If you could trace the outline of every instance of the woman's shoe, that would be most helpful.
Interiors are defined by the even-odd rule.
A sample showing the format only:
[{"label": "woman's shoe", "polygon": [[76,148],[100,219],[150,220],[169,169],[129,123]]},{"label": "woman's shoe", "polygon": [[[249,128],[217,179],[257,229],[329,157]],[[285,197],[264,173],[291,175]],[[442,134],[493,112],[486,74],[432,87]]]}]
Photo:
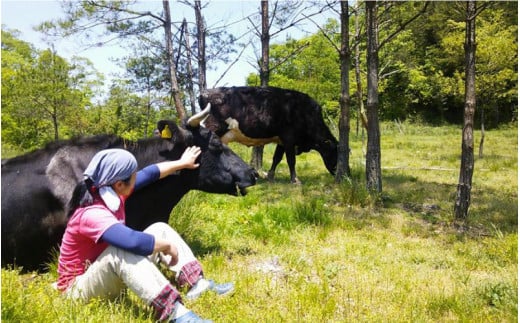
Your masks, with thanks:
[{"label": "woman's shoe", "polygon": [[192,311],[189,311],[189,312],[174,320],[170,321],[172,323],[211,323],[214,322],[210,320],[206,320],[202,319],[198,316]]},{"label": "woman's shoe", "polygon": [[230,282],[221,284],[217,284],[212,280],[200,279],[188,292],[185,297],[188,299],[193,300],[199,297],[204,292],[209,290],[213,291],[218,295],[227,295],[231,294],[234,290],[234,283]]}]

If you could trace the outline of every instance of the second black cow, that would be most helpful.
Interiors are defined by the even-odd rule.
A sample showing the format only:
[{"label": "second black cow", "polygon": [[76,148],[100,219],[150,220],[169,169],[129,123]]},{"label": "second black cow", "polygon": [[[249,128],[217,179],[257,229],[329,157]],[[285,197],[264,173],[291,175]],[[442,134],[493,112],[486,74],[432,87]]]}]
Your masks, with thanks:
[{"label": "second black cow", "polygon": [[215,132],[225,144],[234,141],[249,146],[258,146],[273,143],[277,144],[269,174],[269,179],[273,179],[275,170],[285,153],[290,172],[291,183],[299,183],[295,170],[296,155],[313,149],[319,152],[328,171],[332,174],[336,172],[338,142],[324,122],[320,105],[306,94],[297,91],[273,87],[222,87],[208,90],[200,96],[199,101],[200,107],[206,107],[206,109],[195,115],[188,121],[197,124],[206,117],[203,123],[205,127]]}]

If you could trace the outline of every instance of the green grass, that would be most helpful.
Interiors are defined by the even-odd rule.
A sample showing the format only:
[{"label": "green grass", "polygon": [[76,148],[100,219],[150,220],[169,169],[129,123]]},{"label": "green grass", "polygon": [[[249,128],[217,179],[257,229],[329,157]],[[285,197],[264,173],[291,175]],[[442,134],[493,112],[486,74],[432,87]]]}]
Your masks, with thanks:
[{"label": "green grass", "polygon": [[[261,179],[245,198],[190,192],[173,211],[170,223],[183,235],[203,264],[206,275],[219,281],[235,281],[237,291],[230,297],[218,298],[208,295],[184,303],[202,316],[218,322],[518,322],[518,243],[517,224],[518,210],[517,125],[487,132],[483,159],[476,158],[468,230],[462,231],[453,225],[453,209],[460,164],[461,130],[452,126],[434,127],[406,124],[385,123],[381,125],[383,180],[383,194],[379,197],[371,197],[364,188],[364,161],[360,138],[351,133],[351,156],[352,178],[338,185],[327,172],[318,154],[314,152],[297,156],[297,173],[303,185],[290,185],[287,164],[282,161],[273,184]],[[2,322],[153,322],[153,314],[131,291],[115,301],[96,300],[83,304],[63,299],[49,286],[56,278],[55,270],[45,274],[22,274],[16,269],[2,269]],[[264,169],[269,167],[275,146],[265,146]],[[231,145],[247,162],[250,158],[250,149],[236,145]],[[481,133],[475,132],[476,156]]]}]

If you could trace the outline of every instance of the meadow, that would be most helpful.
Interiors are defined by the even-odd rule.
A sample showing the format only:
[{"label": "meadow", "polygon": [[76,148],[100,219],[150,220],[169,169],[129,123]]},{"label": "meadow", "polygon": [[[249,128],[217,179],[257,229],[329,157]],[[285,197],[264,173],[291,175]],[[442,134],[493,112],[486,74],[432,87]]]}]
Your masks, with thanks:
[{"label": "meadow", "polygon": [[[234,281],[237,288],[232,296],[222,297],[206,294],[194,301],[185,300],[185,304],[203,317],[219,322],[518,322],[518,133],[516,124],[485,132],[484,158],[478,158],[479,132],[475,132],[475,163],[469,219],[463,224],[454,222],[453,211],[460,164],[461,130],[454,126],[433,127],[406,123],[381,123],[383,192],[380,196],[370,196],[365,189],[362,136],[352,133],[350,163],[353,175],[338,185],[326,170],[317,152],[297,156],[297,173],[302,185],[290,184],[286,160],[280,164],[274,183],[263,179],[242,198],[191,191],[172,212],[170,223],[183,235],[203,264],[206,276],[221,281]],[[114,301],[94,300],[86,304],[64,299],[49,286],[56,278],[56,266],[52,262],[50,272],[21,274],[19,268],[2,269],[1,286],[2,322],[153,322],[153,312],[129,291]],[[231,144],[232,149],[249,162],[251,149]],[[269,169],[274,146],[267,145],[264,154],[264,168]]]}]

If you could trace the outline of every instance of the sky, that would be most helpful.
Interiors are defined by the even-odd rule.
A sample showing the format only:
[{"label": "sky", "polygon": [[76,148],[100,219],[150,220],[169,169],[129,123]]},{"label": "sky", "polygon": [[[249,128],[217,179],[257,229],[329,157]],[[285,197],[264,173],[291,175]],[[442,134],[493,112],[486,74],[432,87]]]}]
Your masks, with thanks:
[{"label": "sky", "polygon": [[[46,40],[43,34],[32,29],[43,21],[65,17],[58,1],[37,1],[1,0],[1,23],[11,29],[18,29],[21,33],[20,38],[32,44],[39,49],[46,49],[53,45],[59,55],[69,59],[73,56],[85,57],[92,61],[96,69],[104,74],[110,79],[112,74],[123,72],[111,59],[127,56],[127,51],[116,44],[94,48],[86,48],[79,41],[72,39]],[[241,61],[237,62],[220,82],[218,86],[244,85],[248,74],[255,71],[249,63],[254,61],[254,53],[249,53],[249,56],[243,56]],[[256,2],[220,1],[221,11],[225,7],[232,8],[229,12],[236,14],[251,12],[256,9]],[[224,71],[227,66],[223,66],[219,70],[212,72],[208,71],[208,86],[212,87],[214,83]],[[158,8],[157,12],[163,8],[161,2],[147,1],[151,8]],[[178,13],[180,8],[185,6],[172,2],[171,9]],[[191,11],[186,8],[181,8],[188,14],[192,15]],[[226,19],[225,15],[221,16]]]},{"label": "sky", "polygon": [[[117,44],[93,48],[86,48],[78,39],[70,38],[49,40],[45,38],[43,34],[32,29],[42,22],[65,17],[58,0],[34,0],[30,1],[18,0],[1,0],[0,4],[1,16],[1,23],[9,29],[16,29],[21,32],[20,39],[30,43],[40,50],[50,48],[52,44],[60,56],[69,59],[73,56],[85,57],[92,61],[96,69],[101,72],[109,79],[122,71],[111,59],[124,57],[128,50],[121,47]],[[229,31],[235,35],[240,34],[252,26],[251,24],[242,18],[258,11],[259,1],[219,0],[209,2],[208,7],[202,11],[208,27],[226,25],[231,22],[242,21],[231,26]],[[226,72],[226,76],[216,83],[222,74],[228,69],[228,65],[220,63],[216,71],[207,70],[208,83],[208,87],[223,86],[236,86],[245,85],[246,77],[251,73],[256,72],[253,65],[259,52],[260,46],[258,40],[258,45],[248,46],[237,62]],[[172,21],[181,21],[183,16],[189,21],[194,21],[192,9],[175,1],[171,1],[170,6],[172,14]],[[162,3],[158,1],[142,1],[142,5],[152,12],[162,12]],[[288,33],[294,38],[316,30],[304,32],[292,30]],[[285,39],[287,33],[279,36],[278,39]]]}]

